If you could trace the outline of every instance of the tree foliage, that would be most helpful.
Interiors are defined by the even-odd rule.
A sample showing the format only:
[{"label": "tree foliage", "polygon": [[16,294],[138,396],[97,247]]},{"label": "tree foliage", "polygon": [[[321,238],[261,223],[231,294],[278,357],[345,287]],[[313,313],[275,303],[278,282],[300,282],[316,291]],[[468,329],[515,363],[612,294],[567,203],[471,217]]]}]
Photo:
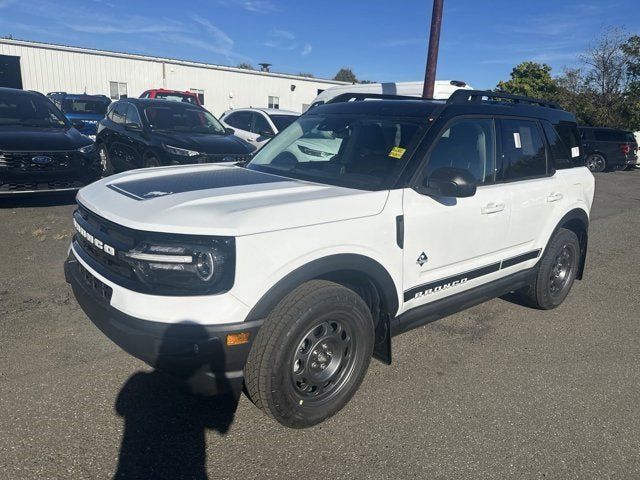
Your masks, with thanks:
[{"label": "tree foliage", "polygon": [[565,68],[559,76],[554,77],[550,66],[529,61],[524,62],[513,68],[509,80],[499,82],[496,87],[498,91],[541,98],[557,102],[565,109],[573,112],[580,124],[622,128],[632,130],[640,130],[640,36],[636,35],[628,37],[618,29],[608,29],[580,57],[580,68]]},{"label": "tree foliage", "polygon": [[237,68],[250,70],[254,70],[254,68],[251,64],[243,62],[237,65]]},{"label": "tree foliage", "polygon": [[352,83],[358,83],[357,77],[354,73],[351,68],[344,67],[340,69],[334,77],[333,80]]}]

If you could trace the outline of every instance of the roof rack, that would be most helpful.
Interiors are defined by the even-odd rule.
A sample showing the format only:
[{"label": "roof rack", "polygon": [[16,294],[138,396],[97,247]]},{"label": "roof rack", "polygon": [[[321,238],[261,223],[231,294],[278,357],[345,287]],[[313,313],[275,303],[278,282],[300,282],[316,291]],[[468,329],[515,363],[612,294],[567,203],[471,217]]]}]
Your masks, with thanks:
[{"label": "roof rack", "polygon": [[326,104],[337,103],[352,101],[359,101],[367,99],[380,99],[403,100],[420,100],[419,97],[388,94],[368,93],[358,93],[353,92],[341,94],[333,98],[326,102]]},{"label": "roof rack", "polygon": [[515,104],[519,104],[523,103],[556,109],[561,108],[554,102],[531,97],[508,94],[499,92],[476,90],[470,90],[458,89],[452,93],[447,102],[447,104],[479,103],[483,101],[484,98],[491,99],[504,99],[509,100]]}]

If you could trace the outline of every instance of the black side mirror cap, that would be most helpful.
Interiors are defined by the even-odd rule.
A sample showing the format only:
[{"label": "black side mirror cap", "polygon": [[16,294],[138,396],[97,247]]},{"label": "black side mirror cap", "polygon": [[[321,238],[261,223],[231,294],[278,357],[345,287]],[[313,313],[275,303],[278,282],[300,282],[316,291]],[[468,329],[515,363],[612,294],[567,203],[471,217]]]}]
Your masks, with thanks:
[{"label": "black side mirror cap", "polygon": [[271,131],[269,130],[267,130],[259,132],[259,136],[263,137],[267,137],[270,138],[276,135]]},{"label": "black side mirror cap", "polygon": [[442,167],[437,169],[429,176],[424,181],[424,183],[416,188],[416,192],[426,195],[437,197],[447,197],[460,198],[471,197],[475,195],[477,187],[477,182],[474,176],[468,170],[454,167]]},{"label": "black side mirror cap", "polygon": [[225,130],[226,134],[231,135],[235,134],[235,130],[232,128],[227,127],[226,129],[225,127]]}]

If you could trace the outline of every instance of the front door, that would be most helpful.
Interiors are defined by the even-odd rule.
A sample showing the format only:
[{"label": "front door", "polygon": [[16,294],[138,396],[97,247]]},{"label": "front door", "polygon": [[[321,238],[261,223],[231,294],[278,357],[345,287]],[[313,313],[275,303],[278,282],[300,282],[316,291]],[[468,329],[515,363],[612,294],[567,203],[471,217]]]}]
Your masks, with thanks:
[{"label": "front door", "polygon": [[422,178],[427,177],[440,167],[454,167],[468,169],[474,176],[478,184],[476,195],[467,198],[433,197],[420,194],[411,189],[405,189],[403,196],[404,230],[405,234],[403,269],[404,311],[468,289],[499,277],[501,261],[504,257],[509,229],[510,205],[508,195],[503,185],[495,182],[496,174],[495,121],[489,118],[462,117],[453,120],[444,128],[428,154],[427,166]]}]

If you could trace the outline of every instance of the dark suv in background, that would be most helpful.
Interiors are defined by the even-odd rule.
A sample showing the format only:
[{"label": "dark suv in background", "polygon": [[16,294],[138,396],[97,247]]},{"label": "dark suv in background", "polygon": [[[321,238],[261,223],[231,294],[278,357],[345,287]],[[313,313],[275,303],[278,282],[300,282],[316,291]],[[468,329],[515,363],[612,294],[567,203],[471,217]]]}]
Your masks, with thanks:
[{"label": "dark suv in background", "polygon": [[68,120],[82,133],[95,140],[98,122],[104,118],[111,101],[106,95],[69,94],[64,92],[51,92],[47,96],[65,115]]},{"label": "dark suv in background", "polygon": [[52,102],[40,93],[6,88],[0,88],[0,194],[28,193],[57,190],[74,190],[98,178],[98,166],[96,149],[93,141],[78,131]]},{"label": "dark suv in background", "polygon": [[232,134],[233,130],[224,128],[216,118],[205,109],[197,105],[164,100],[146,99],[127,99],[113,103],[109,109],[106,118],[100,122],[96,139],[103,176],[130,169],[168,165],[220,162],[247,162],[255,148]]},{"label": "dark suv in background", "polygon": [[582,142],[583,152],[586,159],[586,165],[593,172],[601,172],[607,170],[618,170],[634,168],[637,161],[637,153],[638,145],[632,132],[619,129],[596,127],[579,127]]}]

